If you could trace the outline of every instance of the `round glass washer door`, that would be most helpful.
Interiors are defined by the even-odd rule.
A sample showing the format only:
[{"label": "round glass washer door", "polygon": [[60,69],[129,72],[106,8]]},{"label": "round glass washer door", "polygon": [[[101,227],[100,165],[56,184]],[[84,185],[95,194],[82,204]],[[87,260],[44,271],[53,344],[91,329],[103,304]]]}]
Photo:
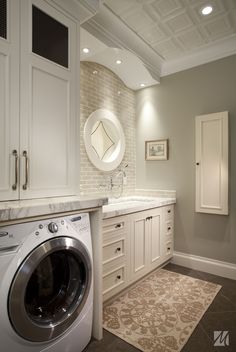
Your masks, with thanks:
[{"label": "round glass washer door", "polygon": [[56,237],[41,244],[32,251],[20,266],[14,278],[9,292],[8,303],[9,318],[14,329],[24,339],[35,342],[45,342],[53,339],[65,332],[79,315],[86,301],[91,286],[92,270],[91,259],[86,249],[80,241],[69,237]]}]

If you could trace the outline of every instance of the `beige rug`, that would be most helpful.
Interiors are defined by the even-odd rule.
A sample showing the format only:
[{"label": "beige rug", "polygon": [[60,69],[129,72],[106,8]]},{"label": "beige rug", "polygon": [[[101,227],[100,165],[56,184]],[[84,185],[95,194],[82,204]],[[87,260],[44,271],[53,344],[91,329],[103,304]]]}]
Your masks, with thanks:
[{"label": "beige rug", "polygon": [[149,352],[173,352],[180,351],[187,341],[203,315],[210,305],[221,287],[218,285],[165,270],[161,269],[156,271],[121,295],[112,302],[105,305],[104,310],[104,328],[142,351]]}]

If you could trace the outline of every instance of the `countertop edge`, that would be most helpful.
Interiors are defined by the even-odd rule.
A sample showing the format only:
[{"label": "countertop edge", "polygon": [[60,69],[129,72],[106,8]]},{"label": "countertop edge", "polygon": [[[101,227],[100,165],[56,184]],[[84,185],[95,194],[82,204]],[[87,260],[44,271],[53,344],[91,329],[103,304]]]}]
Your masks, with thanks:
[{"label": "countertop edge", "polygon": [[19,220],[25,219],[34,217],[47,216],[49,217],[53,215],[59,213],[57,214],[68,212],[85,210],[85,209],[101,207],[107,203],[107,197],[79,197],[73,196],[71,197],[66,197],[50,198],[38,199],[4,202],[0,203],[0,225],[1,227],[3,222]]},{"label": "countertop edge", "polygon": [[126,208],[117,210],[107,211],[103,211],[103,220],[119,216],[126,215],[138,212],[161,207],[177,203],[175,198],[168,199],[168,197],[165,201],[157,203],[153,202],[152,202],[148,204],[137,206],[132,207],[134,208]]}]

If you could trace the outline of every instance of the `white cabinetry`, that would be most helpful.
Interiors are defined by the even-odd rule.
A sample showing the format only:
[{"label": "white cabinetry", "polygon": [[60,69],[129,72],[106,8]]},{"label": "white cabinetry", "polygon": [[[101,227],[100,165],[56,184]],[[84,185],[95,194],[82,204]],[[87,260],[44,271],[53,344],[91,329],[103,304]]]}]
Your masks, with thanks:
[{"label": "white cabinetry", "polygon": [[170,205],[112,218],[103,220],[103,300],[110,298],[131,284],[162,264],[173,256],[174,213],[174,205]]},{"label": "white cabinetry", "polygon": [[76,102],[76,95],[77,75],[76,66],[79,61],[77,57],[77,26],[75,22],[46,1],[40,0],[26,0],[16,1],[8,0],[8,30],[7,39],[0,38],[0,67],[1,75],[4,79],[0,84],[1,95],[0,128],[0,167],[1,171],[0,182],[0,200],[7,200],[69,195],[75,194],[76,124],[77,109]]},{"label": "white cabinetry", "polygon": [[[17,155],[19,146],[19,1],[8,1],[7,3],[6,12],[2,11],[0,21],[1,25],[0,46],[0,200],[7,199],[11,200],[18,198],[18,192],[16,189],[16,181],[15,168],[18,164],[18,159]],[[3,28],[5,22],[5,31]]]},{"label": "white cabinetry", "polygon": [[200,212],[226,215],[228,212],[228,112],[221,112],[196,117],[196,211]]},{"label": "white cabinetry", "polygon": [[148,272],[156,267],[160,263],[161,249],[160,238],[161,234],[162,208],[157,208],[153,210],[149,210],[137,213],[130,216],[131,224],[131,229],[130,233],[131,239],[131,247],[130,256],[131,272],[130,276],[132,281],[136,280]]},{"label": "white cabinetry", "polygon": [[128,264],[127,260],[129,248],[129,218],[126,216],[123,216],[114,218],[103,220],[103,299],[105,300],[122,290],[128,283],[128,278],[129,274],[128,269]]},{"label": "white cabinetry", "polygon": [[163,235],[161,238],[162,258],[162,262],[163,260],[165,261],[169,259],[173,256],[174,233],[174,205],[169,205],[163,208]]}]

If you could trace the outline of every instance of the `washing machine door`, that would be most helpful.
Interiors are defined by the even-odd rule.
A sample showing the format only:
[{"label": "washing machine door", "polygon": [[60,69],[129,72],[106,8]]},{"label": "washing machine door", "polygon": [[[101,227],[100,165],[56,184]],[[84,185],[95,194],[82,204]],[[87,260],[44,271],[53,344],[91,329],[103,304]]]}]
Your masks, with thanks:
[{"label": "washing machine door", "polygon": [[23,338],[30,341],[39,342],[45,342],[55,338],[67,330],[79,315],[86,301],[90,289],[92,276],[92,266],[90,257],[84,245],[78,240],[68,237],[57,237],[44,242],[32,251],[20,266],[12,282],[8,299],[8,308],[10,321],[16,332]]}]

